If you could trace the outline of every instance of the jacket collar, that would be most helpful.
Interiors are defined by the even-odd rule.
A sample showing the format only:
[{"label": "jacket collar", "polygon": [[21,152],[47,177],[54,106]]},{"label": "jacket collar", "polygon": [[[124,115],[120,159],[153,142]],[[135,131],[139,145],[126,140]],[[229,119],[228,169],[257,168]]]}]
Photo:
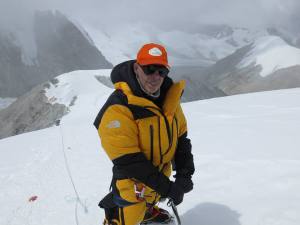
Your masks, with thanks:
[{"label": "jacket collar", "polygon": [[133,64],[135,63],[135,60],[131,60],[122,63],[114,67],[111,73],[111,79],[114,85],[115,89],[121,90],[126,95],[128,100],[128,104],[137,105],[143,107],[155,108],[162,111],[167,116],[173,116],[176,110],[180,103],[180,99],[184,89],[185,85],[185,81],[180,81],[177,83],[173,83],[172,78],[166,77],[161,87],[161,96],[162,106],[160,109],[154,102],[154,100],[147,96],[141,89],[136,78],[133,68]]}]

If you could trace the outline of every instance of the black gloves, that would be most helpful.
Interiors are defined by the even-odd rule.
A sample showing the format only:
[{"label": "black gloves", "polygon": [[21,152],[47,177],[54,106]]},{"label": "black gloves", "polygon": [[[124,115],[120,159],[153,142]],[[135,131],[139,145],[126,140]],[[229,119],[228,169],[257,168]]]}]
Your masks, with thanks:
[{"label": "black gloves", "polygon": [[177,176],[175,180],[175,184],[179,186],[182,190],[185,194],[186,193],[190,192],[193,188],[193,182],[191,178],[192,177],[187,177]]},{"label": "black gloves", "polygon": [[172,182],[171,183],[168,194],[167,193],[167,197],[168,197],[173,200],[173,201],[175,205],[179,205],[183,200],[184,193],[180,186],[179,187],[176,183]]}]

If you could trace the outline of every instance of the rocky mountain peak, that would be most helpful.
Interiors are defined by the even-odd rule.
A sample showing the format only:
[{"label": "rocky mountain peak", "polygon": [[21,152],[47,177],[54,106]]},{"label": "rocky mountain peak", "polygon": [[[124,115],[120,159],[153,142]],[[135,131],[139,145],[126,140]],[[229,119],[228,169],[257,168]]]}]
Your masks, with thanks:
[{"label": "rocky mountain peak", "polygon": [[0,97],[17,97],[27,92],[36,85],[46,81],[60,74],[76,70],[112,68],[112,64],[106,60],[106,59],[98,49],[82,31],[82,29],[77,27],[71,20],[58,11],[39,11],[35,13],[32,34],[32,40],[25,40],[18,34],[11,32],[0,32],[0,66],[1,70],[0,79]]}]

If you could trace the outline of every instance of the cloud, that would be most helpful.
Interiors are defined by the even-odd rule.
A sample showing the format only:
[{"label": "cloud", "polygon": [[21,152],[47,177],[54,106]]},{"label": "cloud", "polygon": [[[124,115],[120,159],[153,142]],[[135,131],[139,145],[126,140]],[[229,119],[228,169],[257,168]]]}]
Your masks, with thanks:
[{"label": "cloud", "polygon": [[144,22],[152,24],[168,29],[178,28],[191,25],[197,23],[207,23],[228,24],[236,26],[257,27],[261,27],[276,24],[297,28],[295,19],[299,20],[300,8],[300,4],[298,0],[205,0],[190,0],[186,1],[178,0],[154,0],[150,1],[146,0],[79,0],[75,1],[69,0],[42,0],[0,0],[0,26],[7,26],[8,24],[22,22],[24,18],[29,18],[35,10],[57,9],[70,16],[79,20],[84,20],[102,26],[106,26],[112,28],[117,28],[125,23]]},{"label": "cloud", "polygon": [[[188,26],[194,23],[205,23],[228,24],[236,26],[257,27],[262,27],[279,24],[289,26],[296,23],[294,17],[300,15],[300,4],[298,0],[208,0],[190,0],[186,1],[178,0],[154,0],[150,1],[146,0],[116,0],[104,1],[88,0],[86,4],[80,4],[80,10],[73,11],[73,15],[78,14],[83,18],[89,18],[100,24],[111,26],[118,26],[124,22],[145,22],[157,25],[167,29],[177,27]],[[69,13],[72,14],[71,10]]]}]

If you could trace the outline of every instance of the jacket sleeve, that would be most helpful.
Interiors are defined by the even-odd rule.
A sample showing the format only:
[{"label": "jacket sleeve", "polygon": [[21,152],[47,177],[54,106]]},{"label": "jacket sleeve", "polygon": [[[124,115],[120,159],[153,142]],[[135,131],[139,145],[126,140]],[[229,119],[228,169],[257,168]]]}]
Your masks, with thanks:
[{"label": "jacket sleeve", "polygon": [[102,145],[107,154],[114,164],[113,171],[115,177],[132,178],[139,180],[163,196],[167,196],[171,182],[168,177],[158,170],[145,156],[140,150],[138,142],[138,129],[131,112],[126,106],[118,105],[111,105],[104,113],[98,130]]},{"label": "jacket sleeve", "polygon": [[179,136],[177,148],[175,154],[175,160],[174,158],[175,163],[175,167],[176,173],[175,177],[181,176],[186,177],[191,177],[194,173],[195,170],[193,156],[192,151],[192,147],[190,139],[187,136],[187,123],[183,112],[180,106],[178,111],[179,127]]},{"label": "jacket sleeve", "polygon": [[127,154],[123,156],[113,160],[114,167],[113,168],[113,173],[117,176],[130,178],[134,178],[138,180],[157,192],[163,197],[167,196],[170,186],[171,182],[168,177],[161,172],[147,159],[143,153],[135,153],[131,154]]}]

